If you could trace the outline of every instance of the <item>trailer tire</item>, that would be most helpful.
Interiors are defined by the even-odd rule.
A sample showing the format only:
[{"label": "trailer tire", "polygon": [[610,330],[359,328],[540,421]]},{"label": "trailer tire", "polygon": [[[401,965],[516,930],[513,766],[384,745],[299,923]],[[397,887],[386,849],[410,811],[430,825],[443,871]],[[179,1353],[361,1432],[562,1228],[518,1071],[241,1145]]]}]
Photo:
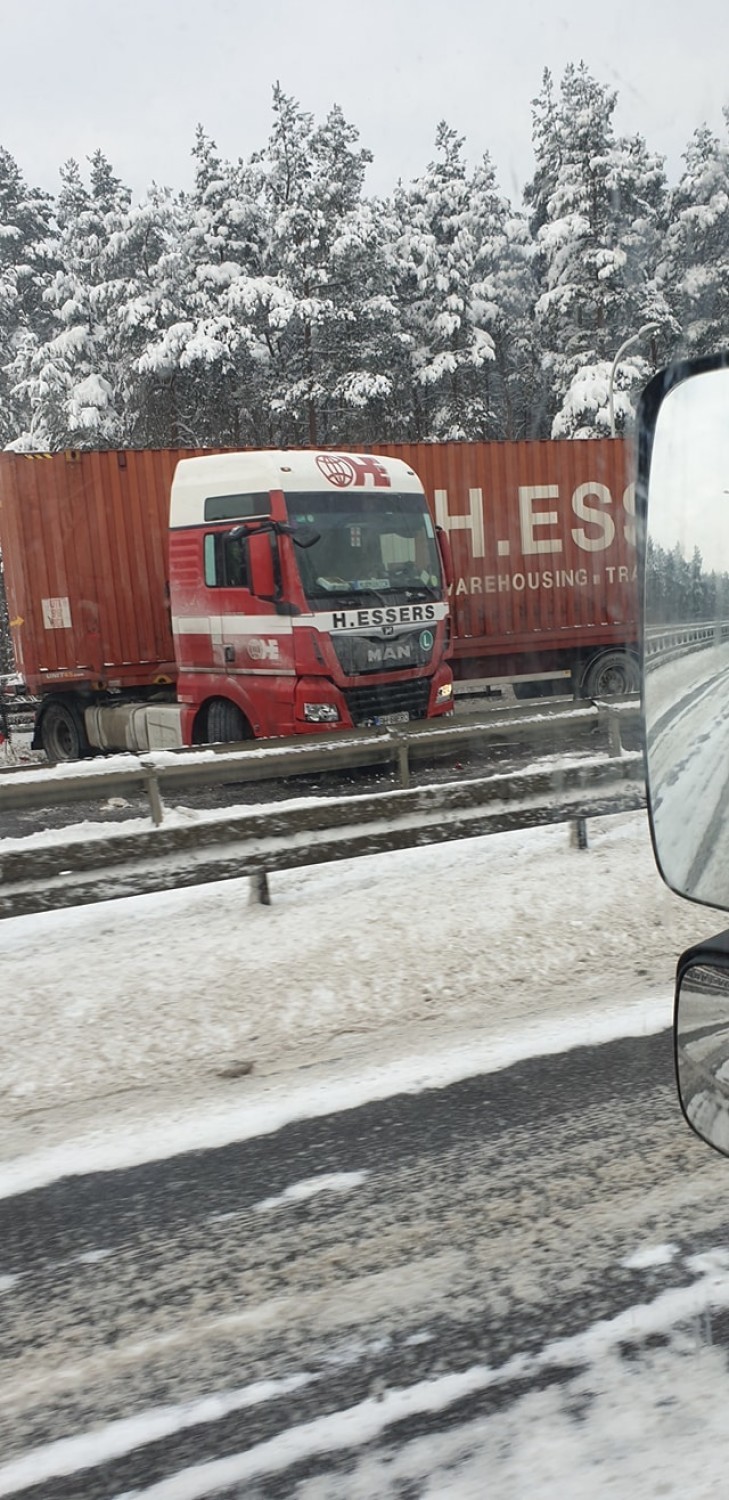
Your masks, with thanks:
[{"label": "trailer tire", "polygon": [[81,712],[73,701],[58,698],[49,702],[44,709],[39,728],[38,738],[49,762],[55,764],[78,760],[88,753],[89,747],[84,728]]},{"label": "trailer tire", "polygon": [[244,741],[251,738],[250,726],[239,708],[228,699],[214,699],[209,705],[207,713],[207,739],[209,743],[232,743]]},{"label": "trailer tire", "polygon": [[592,660],[584,671],[580,689],[580,696],[590,699],[638,693],[640,686],[640,678],[639,665],[636,657],[628,651],[606,651]]}]

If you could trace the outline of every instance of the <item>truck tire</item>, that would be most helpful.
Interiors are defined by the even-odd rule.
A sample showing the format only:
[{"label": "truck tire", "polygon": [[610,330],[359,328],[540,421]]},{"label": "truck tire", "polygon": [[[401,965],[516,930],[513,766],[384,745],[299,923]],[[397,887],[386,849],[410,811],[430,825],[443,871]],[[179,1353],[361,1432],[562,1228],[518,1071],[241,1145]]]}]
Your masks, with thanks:
[{"label": "truck tire", "polygon": [[52,700],[46,705],[41,720],[39,734],[40,742],[48,760],[52,764],[78,760],[88,753],[89,747],[83,725],[81,713],[73,701]]},{"label": "truck tire", "polygon": [[627,651],[614,650],[604,652],[592,660],[584,671],[580,688],[580,696],[591,699],[604,697],[637,693],[640,687],[640,676],[637,658]]},{"label": "truck tire", "polygon": [[243,741],[251,738],[250,726],[239,708],[228,699],[214,699],[209,705],[207,715],[207,738],[209,743],[233,743]]}]

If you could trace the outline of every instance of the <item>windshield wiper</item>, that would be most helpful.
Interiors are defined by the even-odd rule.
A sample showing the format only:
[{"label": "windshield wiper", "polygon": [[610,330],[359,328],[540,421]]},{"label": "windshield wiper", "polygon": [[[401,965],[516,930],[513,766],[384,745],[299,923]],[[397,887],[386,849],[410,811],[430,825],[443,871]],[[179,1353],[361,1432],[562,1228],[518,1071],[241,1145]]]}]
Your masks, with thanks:
[{"label": "windshield wiper", "polygon": [[387,605],[390,600],[380,591],[369,587],[365,589],[328,589],[319,591],[309,590],[307,596],[310,600],[314,599],[318,600],[329,599],[354,601],[353,608],[365,598],[372,597],[380,604]]},{"label": "windshield wiper", "polygon": [[350,608],[368,607],[369,601],[373,599],[381,606],[387,607],[404,602],[431,599],[436,600],[440,598],[440,590],[435,586],[422,583],[418,584],[402,584],[393,584],[385,591],[369,587],[364,589],[330,589],[318,591],[308,590],[307,595],[309,602],[316,600],[317,604],[324,600],[346,601]]},{"label": "windshield wiper", "polygon": [[438,599],[440,596],[440,591],[436,586],[423,583],[416,585],[405,585],[404,590],[409,598],[415,598]]}]

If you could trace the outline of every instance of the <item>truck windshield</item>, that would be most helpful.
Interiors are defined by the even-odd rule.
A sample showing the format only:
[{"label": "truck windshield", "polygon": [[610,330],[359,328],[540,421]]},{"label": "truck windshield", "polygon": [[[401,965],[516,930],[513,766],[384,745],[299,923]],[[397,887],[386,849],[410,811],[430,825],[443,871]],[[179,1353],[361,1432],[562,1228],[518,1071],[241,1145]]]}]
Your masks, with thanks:
[{"label": "truck windshield", "polygon": [[439,557],[434,527],[422,494],[355,495],[308,493],[288,495],[289,519],[294,526],[313,526],[320,539],[307,549],[295,549],[304,591],[309,603],[319,603],[324,599],[354,596],[361,602],[366,595],[390,600],[439,597],[442,589]]}]

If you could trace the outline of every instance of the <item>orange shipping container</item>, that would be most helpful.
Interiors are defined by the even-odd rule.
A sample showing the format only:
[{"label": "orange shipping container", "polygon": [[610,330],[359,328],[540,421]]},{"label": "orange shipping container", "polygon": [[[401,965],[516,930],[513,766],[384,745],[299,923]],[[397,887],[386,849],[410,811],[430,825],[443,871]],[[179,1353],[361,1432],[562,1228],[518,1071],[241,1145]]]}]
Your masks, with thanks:
[{"label": "orange shipping container", "polygon": [[[463,679],[576,668],[589,676],[592,658],[593,683],[610,680],[608,651],[619,654],[627,651],[627,676],[631,676],[637,639],[637,595],[633,483],[630,448],[623,440],[398,445],[376,448],[372,451],[405,459],[419,474],[439,524],[449,531],[454,561],[454,670]],[[596,652],[604,652],[602,673],[593,665]]]},{"label": "orange shipping container", "polygon": [[133,687],[175,677],[174,650],[166,595],[169,498],[172,475],[181,452],[89,452],[48,455],[21,455],[0,453],[0,533],[9,610],[18,668],[33,693],[60,682],[104,680],[108,685]]}]

